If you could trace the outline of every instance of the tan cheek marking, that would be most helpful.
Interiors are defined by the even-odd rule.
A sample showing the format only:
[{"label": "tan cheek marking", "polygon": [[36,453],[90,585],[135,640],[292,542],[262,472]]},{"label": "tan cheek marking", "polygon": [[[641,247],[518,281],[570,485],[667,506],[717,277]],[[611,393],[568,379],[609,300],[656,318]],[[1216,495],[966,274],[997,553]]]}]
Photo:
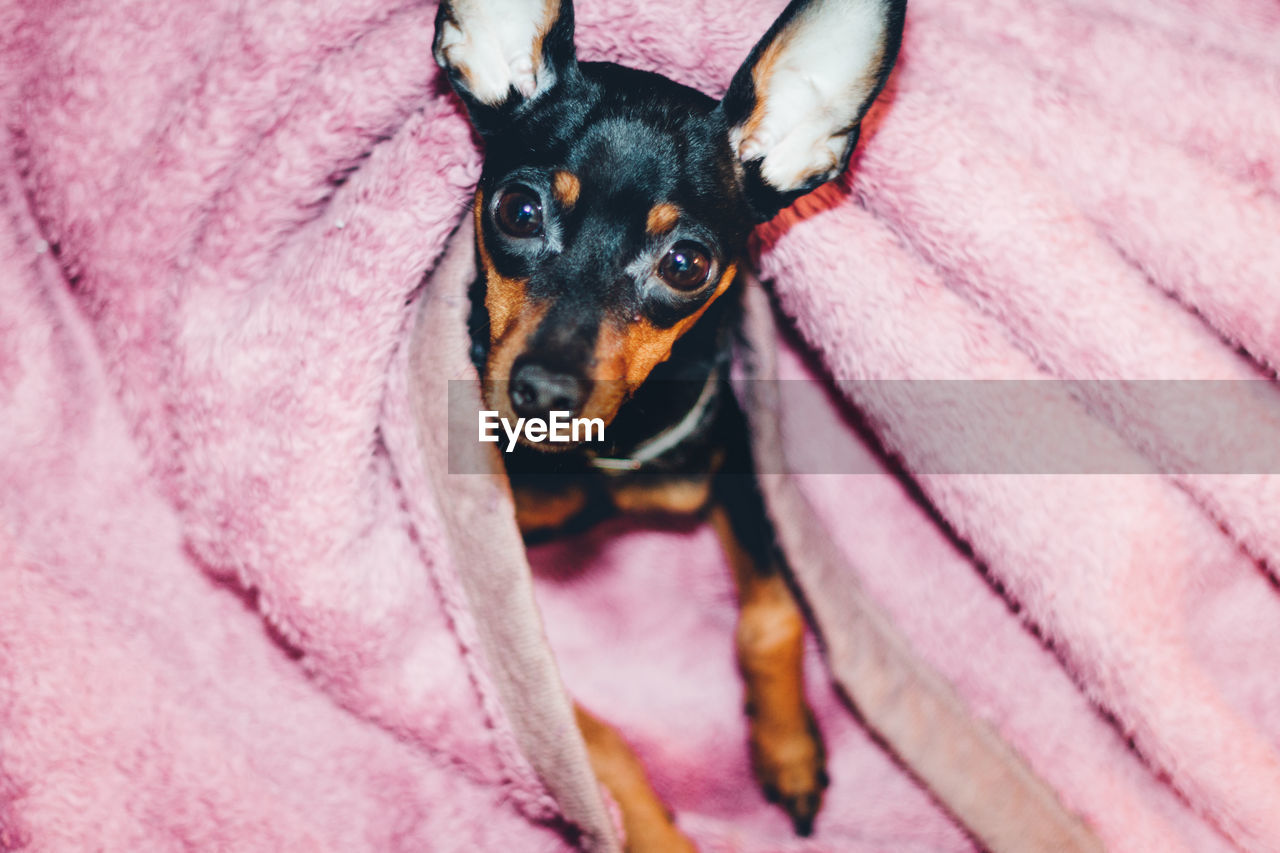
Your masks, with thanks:
[{"label": "tan cheek marking", "polygon": [[723,274],[713,294],[696,312],[666,329],[659,329],[644,319],[622,329],[609,325],[601,326],[595,354],[596,369],[593,373],[595,387],[583,410],[583,417],[600,417],[609,422],[626,399],[640,387],[654,367],[669,358],[674,343],[693,326],[714,301],[728,289],[736,275],[736,264],[730,264]]},{"label": "tan cheek marking", "polygon": [[490,322],[490,338],[491,344],[506,334],[510,326],[526,306],[525,281],[504,277],[496,269],[485,244],[482,222],[483,208],[482,194],[477,190],[474,208],[475,228],[479,253],[487,284],[485,302]]},{"label": "tan cheek marking", "polygon": [[517,418],[511,407],[508,391],[508,384],[514,362],[527,348],[528,339],[538,327],[547,311],[547,305],[531,305],[510,324],[504,333],[492,342],[482,379],[482,396],[487,408],[498,412],[500,416],[514,422]]},{"label": "tan cheek marking", "polygon": [[646,232],[653,237],[666,233],[674,227],[679,218],[680,212],[678,207],[670,203],[664,202],[656,205],[650,209],[646,223]]},{"label": "tan cheek marking", "polygon": [[552,189],[554,197],[565,207],[573,207],[579,198],[581,187],[580,181],[573,173],[563,170],[559,170],[553,175]]},{"label": "tan cheek marking", "polygon": [[505,277],[498,273],[485,246],[481,220],[483,205],[482,194],[478,191],[476,195],[475,218],[478,251],[486,278],[486,295],[485,304],[490,322],[490,348],[482,379],[482,394],[487,407],[498,411],[502,417],[515,418],[509,404],[506,386],[515,359],[525,350],[528,338],[536,329],[547,311],[547,306],[532,303],[528,300],[524,281]]}]

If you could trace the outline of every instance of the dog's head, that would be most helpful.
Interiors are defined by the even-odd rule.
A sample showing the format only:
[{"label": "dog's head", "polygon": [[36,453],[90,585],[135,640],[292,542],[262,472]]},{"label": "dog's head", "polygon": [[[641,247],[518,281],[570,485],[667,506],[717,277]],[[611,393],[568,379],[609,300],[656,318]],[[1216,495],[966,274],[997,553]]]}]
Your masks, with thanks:
[{"label": "dog's head", "polygon": [[655,74],[602,63],[578,63],[574,53],[572,0],[444,0],[438,11],[434,51],[485,144],[485,160],[474,208],[487,328],[480,358],[486,404],[506,416],[545,417],[552,409],[608,421],[708,308],[732,286],[749,230],[797,198],[842,173],[857,140],[860,120],[885,82],[900,43],[905,0],[793,0],[748,56],[721,102]]}]

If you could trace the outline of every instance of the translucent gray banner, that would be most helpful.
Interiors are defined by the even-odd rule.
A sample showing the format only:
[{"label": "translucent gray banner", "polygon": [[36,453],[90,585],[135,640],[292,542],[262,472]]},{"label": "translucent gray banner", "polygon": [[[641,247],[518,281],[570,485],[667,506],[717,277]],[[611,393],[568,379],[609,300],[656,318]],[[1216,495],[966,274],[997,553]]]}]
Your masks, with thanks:
[{"label": "translucent gray banner", "polygon": [[[736,394],[781,424],[786,472],[810,474],[870,474],[865,454],[841,452],[852,433],[860,433],[898,458],[915,474],[1280,474],[1280,386],[1270,381],[1108,380],[981,381],[913,380],[847,380],[830,383],[801,380],[737,382]],[[503,424],[496,412],[486,415],[474,382],[450,382],[449,416],[451,461],[475,459],[477,454],[452,451],[487,440],[504,454],[513,446],[513,423]],[[521,443],[539,449],[567,450],[566,471],[577,448],[591,454],[627,459],[627,448],[615,447],[614,424],[602,424],[604,441],[597,440],[596,424],[578,426],[578,437],[593,440],[573,445],[573,425],[566,414],[563,424],[520,425]],[[700,384],[673,390],[673,397],[696,398]],[[461,461],[450,473],[474,473]]]}]

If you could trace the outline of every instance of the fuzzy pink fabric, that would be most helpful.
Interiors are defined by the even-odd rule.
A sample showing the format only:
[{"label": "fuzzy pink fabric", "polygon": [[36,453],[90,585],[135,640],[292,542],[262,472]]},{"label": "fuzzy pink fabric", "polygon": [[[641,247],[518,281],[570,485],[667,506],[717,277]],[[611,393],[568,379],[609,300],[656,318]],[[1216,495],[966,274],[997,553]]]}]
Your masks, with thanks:
[{"label": "fuzzy pink fabric", "polygon": [[[1280,850],[1280,601],[1265,567],[1280,565],[1280,481],[1270,476],[940,476],[937,425],[903,411],[875,384],[850,385],[851,401],[908,476],[889,474],[833,398],[821,417],[778,422],[782,454],[816,444],[874,474],[790,477],[792,496],[824,530],[832,561],[794,566],[828,647],[809,655],[810,694],[831,748],[832,786],[814,838],[800,841],[751,785],[731,642],[734,610],[727,569],[706,529],[617,523],[535,551],[529,584],[501,489],[443,479],[413,402],[426,299],[458,309],[458,276],[422,285],[467,207],[480,155],[430,56],[434,9],[397,0],[0,2],[0,207],[0,849],[495,850],[614,849],[607,806],[585,777],[561,686],[632,739],[685,828],[708,850],[947,851],[1030,848],[986,828],[1010,792],[928,764],[929,745],[867,718],[908,766],[893,762],[837,695],[877,700],[854,678],[842,627],[854,589],[890,620],[922,668],[1004,741],[1109,850]],[[849,179],[760,234],[757,265],[796,330],[777,336],[779,376],[871,378],[1267,378],[1280,362],[1280,10],[1267,0],[912,1],[900,70],[867,124]],[[783,3],[585,1],[577,5],[579,55],[649,68],[717,95]],[[1043,411],[1136,468],[1174,465],[1195,451],[1118,386],[1092,385],[1093,399],[1045,385]],[[1272,424],[1280,403],[1271,385],[1231,401],[1240,423]],[[492,542],[468,540],[472,518],[492,519]],[[555,663],[530,615],[535,594]],[[531,620],[504,634],[505,612]]]}]

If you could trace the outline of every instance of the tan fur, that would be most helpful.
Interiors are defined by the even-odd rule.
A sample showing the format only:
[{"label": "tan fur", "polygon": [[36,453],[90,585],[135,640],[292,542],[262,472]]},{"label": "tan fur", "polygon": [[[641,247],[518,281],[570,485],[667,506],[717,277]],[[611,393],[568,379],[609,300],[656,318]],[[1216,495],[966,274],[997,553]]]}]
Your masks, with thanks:
[{"label": "tan fur", "polygon": [[486,291],[485,304],[490,323],[490,345],[507,338],[511,326],[528,306],[525,289],[527,282],[502,276],[496,269],[485,244],[482,222],[484,203],[482,193],[477,190],[473,209],[479,256],[486,279]]},{"label": "tan fur", "polygon": [[576,204],[581,190],[581,184],[577,176],[567,170],[558,170],[553,174],[552,189],[553,196],[563,205],[570,208]]},{"label": "tan fur", "polygon": [[739,619],[736,634],[738,660],[743,679],[749,723],[753,771],[763,790],[774,790],[791,815],[814,816],[821,804],[825,753],[805,697],[803,667],[805,620],[779,570],[763,571],[739,543],[733,532],[726,510],[714,505],[709,516],[733,569],[739,602]]},{"label": "tan fur", "polygon": [[502,276],[495,268],[485,245],[481,223],[483,204],[482,195],[476,192],[475,213],[478,252],[486,281],[485,305],[490,321],[490,347],[482,384],[482,393],[486,407],[499,412],[500,416],[512,420],[517,419],[510,405],[507,385],[515,359],[526,349],[528,339],[537,328],[548,308],[545,304],[531,303],[527,298],[525,281]]},{"label": "tan fur", "polygon": [[723,274],[713,294],[696,312],[667,329],[659,329],[643,318],[622,328],[608,324],[601,327],[595,353],[594,388],[583,410],[585,417],[602,417],[608,424],[622,405],[639,387],[659,363],[667,360],[676,341],[691,328],[716,299],[728,289],[736,274],[736,265],[730,264]]},{"label": "tan fur", "polygon": [[608,487],[613,503],[620,511],[634,513],[656,513],[689,514],[700,512],[707,504],[710,496],[711,475],[703,475],[684,477],[670,476],[642,475],[624,480],[609,480]]},{"label": "tan fur", "polygon": [[553,530],[562,526],[585,508],[587,501],[587,491],[580,487],[572,487],[556,492],[551,492],[521,488],[514,489],[514,495],[517,523],[522,533],[546,530]]},{"label": "tan fur", "polygon": [[592,767],[598,779],[608,790],[620,808],[628,853],[694,853],[697,847],[675,826],[670,812],[652,788],[641,762],[618,732],[579,706],[575,705],[577,723],[585,741]]},{"label": "tan fur", "polygon": [[533,43],[531,59],[536,74],[541,72],[543,59],[543,41],[559,16],[560,8],[559,0],[544,0],[543,19],[537,30]]},{"label": "tan fur", "polygon": [[651,236],[659,236],[668,232],[675,226],[679,219],[680,213],[680,208],[670,202],[664,202],[653,206],[649,211],[646,221],[646,232]]}]

